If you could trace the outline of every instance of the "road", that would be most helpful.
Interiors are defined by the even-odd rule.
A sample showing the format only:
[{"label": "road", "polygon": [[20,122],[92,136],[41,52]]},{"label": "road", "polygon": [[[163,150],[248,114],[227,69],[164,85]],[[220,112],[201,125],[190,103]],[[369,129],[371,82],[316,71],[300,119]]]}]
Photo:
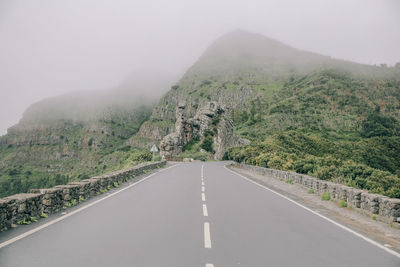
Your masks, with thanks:
[{"label": "road", "polygon": [[[0,267],[37,266],[86,266],[193,267],[222,267],[245,266],[251,267],[306,266],[357,266],[370,267],[400,266],[400,258],[309,211],[282,197],[235,174],[223,166],[224,162],[199,163],[181,163],[157,173],[139,183],[111,196],[90,206],[70,216],[58,217],[59,221],[0,249]],[[33,224],[25,228],[30,230],[38,227]]]}]

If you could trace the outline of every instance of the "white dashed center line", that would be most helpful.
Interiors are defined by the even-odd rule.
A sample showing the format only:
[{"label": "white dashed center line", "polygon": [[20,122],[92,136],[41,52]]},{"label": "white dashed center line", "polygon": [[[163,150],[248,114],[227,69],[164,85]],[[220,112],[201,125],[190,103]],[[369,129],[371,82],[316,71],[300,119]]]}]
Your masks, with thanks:
[{"label": "white dashed center line", "polygon": [[205,185],[203,179],[202,182],[202,186],[204,186]]},{"label": "white dashed center line", "polygon": [[205,222],[204,225],[204,244],[205,248],[209,248],[213,247],[211,245],[210,228],[210,224],[207,222]]},{"label": "white dashed center line", "polygon": [[205,196],[205,194],[203,193],[201,194],[202,198],[202,201],[206,201]]},{"label": "white dashed center line", "polygon": [[206,266],[204,267],[214,267],[214,264],[206,264]]},{"label": "white dashed center line", "polygon": [[202,192],[206,191],[205,190],[205,187],[203,185],[202,187]]},{"label": "white dashed center line", "polygon": [[206,204],[203,204],[203,216],[207,217],[208,216],[208,212]]}]

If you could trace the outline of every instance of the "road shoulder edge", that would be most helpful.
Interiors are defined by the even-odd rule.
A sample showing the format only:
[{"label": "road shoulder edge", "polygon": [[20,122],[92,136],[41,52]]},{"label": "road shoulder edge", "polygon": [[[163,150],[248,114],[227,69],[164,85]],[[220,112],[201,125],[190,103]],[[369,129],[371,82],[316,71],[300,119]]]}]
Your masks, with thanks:
[{"label": "road shoulder edge", "polygon": [[354,235],[375,246],[383,250],[400,259],[400,253],[392,249],[388,248],[374,240],[338,222],[304,205],[281,193],[276,190],[269,188],[265,183],[261,183],[255,179],[254,180],[239,173],[227,167],[229,164],[222,166],[230,172],[242,178],[251,183],[269,191],[279,196],[300,207],[325,220],[346,231]]}]

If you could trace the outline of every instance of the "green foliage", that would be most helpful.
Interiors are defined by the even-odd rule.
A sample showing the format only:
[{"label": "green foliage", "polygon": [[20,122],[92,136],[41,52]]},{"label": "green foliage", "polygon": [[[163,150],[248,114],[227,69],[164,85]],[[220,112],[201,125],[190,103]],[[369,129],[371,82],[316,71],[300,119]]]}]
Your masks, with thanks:
[{"label": "green foliage", "polygon": [[86,201],[86,200],[83,196],[79,196],[79,198],[78,202],[80,203]]},{"label": "green foliage", "polygon": [[115,181],[114,180],[113,185],[115,188],[119,187],[119,183]]},{"label": "green foliage", "polygon": [[106,188],[101,188],[98,192],[98,194],[102,194],[108,191],[108,189]]},{"label": "green foliage", "polygon": [[400,136],[400,129],[398,121],[395,118],[386,116],[380,114],[379,111],[375,111],[368,114],[366,118],[362,123],[362,136],[366,137],[383,136]]},{"label": "green foliage", "polygon": [[322,196],[321,194],[321,199],[325,201],[326,201],[330,200],[331,196],[330,198],[330,193],[328,192],[323,192]]},{"label": "green foliage", "polygon": [[[143,122],[149,118],[153,108],[144,101],[133,103],[118,103],[105,107],[101,106],[107,101],[101,101],[99,112],[88,113],[84,112],[78,112],[80,106],[75,110],[68,108],[71,103],[60,97],[33,106],[31,112],[27,112],[20,124],[31,125],[25,130],[1,136],[0,149],[0,197],[4,197],[12,194],[28,192],[31,188],[46,188],[88,178],[97,175],[131,167],[141,162],[150,161],[152,156],[148,151],[132,147],[125,141],[130,137],[136,134]],[[31,136],[41,136],[39,141]],[[80,116],[71,116],[70,112],[76,114]],[[18,142],[14,146],[9,142]],[[40,124],[40,130],[35,126]],[[50,105],[52,109],[45,109]]]},{"label": "green foliage", "polygon": [[74,203],[71,199],[71,201],[66,203],[65,206],[67,208],[68,208],[72,207],[76,205],[76,200]]},{"label": "green foliage", "polygon": [[290,179],[286,179],[285,182],[289,184],[294,184],[294,182]]},{"label": "green foliage", "polygon": [[157,155],[155,156],[154,157],[154,161],[161,161],[162,160],[162,156],[161,155]]},{"label": "green foliage", "polygon": [[42,212],[40,216],[42,218],[48,218],[48,215],[47,214]]},{"label": "green foliage", "polygon": [[347,202],[346,201],[342,199],[342,200],[339,201],[339,207],[343,208],[347,207]]},{"label": "green foliage", "polygon": [[193,136],[191,140],[183,147],[183,151],[188,151],[192,150],[195,145],[200,141],[200,138],[198,134],[194,136]]},{"label": "green foliage", "polygon": [[29,219],[25,218],[24,219],[17,222],[18,225],[27,225],[31,224],[31,221]]},{"label": "green foliage", "polygon": [[319,134],[305,134],[298,131],[289,131],[284,133],[279,133],[266,137],[262,142],[255,142],[245,147],[232,148],[227,151],[226,158],[240,162],[281,170],[294,171],[337,183],[342,183],[347,185],[396,198],[400,198],[400,179],[396,171],[400,169],[400,137],[386,137],[360,138],[355,140],[337,139],[323,137]]},{"label": "green foliage", "polygon": [[314,189],[309,189],[308,192],[308,194],[314,194]]},{"label": "green foliage", "polygon": [[371,219],[376,221],[377,219],[376,215],[373,215],[372,214]]},{"label": "green foliage", "polygon": [[200,147],[208,152],[215,153],[213,146],[213,137],[211,135],[207,135],[209,136],[206,136],[200,146]]},{"label": "green foliage", "polygon": [[30,217],[30,221],[33,222],[38,222],[38,218],[36,217]]}]

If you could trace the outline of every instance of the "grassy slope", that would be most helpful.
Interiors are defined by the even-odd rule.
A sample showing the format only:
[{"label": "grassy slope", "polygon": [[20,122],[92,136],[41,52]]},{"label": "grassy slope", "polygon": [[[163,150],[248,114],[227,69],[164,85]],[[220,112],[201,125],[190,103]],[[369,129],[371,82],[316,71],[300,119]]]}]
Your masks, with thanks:
[{"label": "grassy slope", "polygon": [[[63,96],[50,101],[44,101],[34,106],[28,110],[20,124],[12,128],[8,134],[0,138],[0,197],[27,191],[32,188],[41,188],[83,179],[99,174],[129,167],[139,162],[151,160],[151,154],[146,150],[138,149],[125,145],[126,140],[137,132],[141,124],[149,118],[152,109],[151,105],[141,105],[135,102],[121,104],[113,102],[112,105],[98,105],[94,108],[85,111],[84,102],[79,105],[75,105],[69,101],[61,107],[54,107],[55,103],[62,102]],[[56,115],[46,113],[47,109],[55,110]],[[83,116],[77,119],[70,115]],[[69,113],[71,106],[75,109]]]},{"label": "grassy slope", "polygon": [[[253,142],[249,145],[241,148],[232,148],[227,155],[228,158],[262,166],[305,173],[324,179],[342,183],[395,197],[400,197],[400,142],[399,138],[400,134],[400,67],[393,68],[370,66],[338,60],[307,52],[297,50],[262,36],[239,31],[223,36],[213,44],[187,72],[179,82],[160,102],[153,113],[153,120],[160,118],[174,122],[176,105],[181,101],[187,102],[193,111],[204,102],[212,100],[225,104],[231,113],[238,133]],[[191,144],[184,152],[182,156],[203,157],[198,153],[201,144]]]},{"label": "grassy slope", "polygon": [[238,132],[243,136],[252,140],[252,144],[242,148],[232,148],[227,155],[228,158],[261,166],[304,173],[323,179],[342,183],[400,199],[400,81],[396,79],[372,79],[337,70],[321,70],[305,75],[290,77],[272,97],[266,96],[254,102],[256,108],[233,112]]}]

